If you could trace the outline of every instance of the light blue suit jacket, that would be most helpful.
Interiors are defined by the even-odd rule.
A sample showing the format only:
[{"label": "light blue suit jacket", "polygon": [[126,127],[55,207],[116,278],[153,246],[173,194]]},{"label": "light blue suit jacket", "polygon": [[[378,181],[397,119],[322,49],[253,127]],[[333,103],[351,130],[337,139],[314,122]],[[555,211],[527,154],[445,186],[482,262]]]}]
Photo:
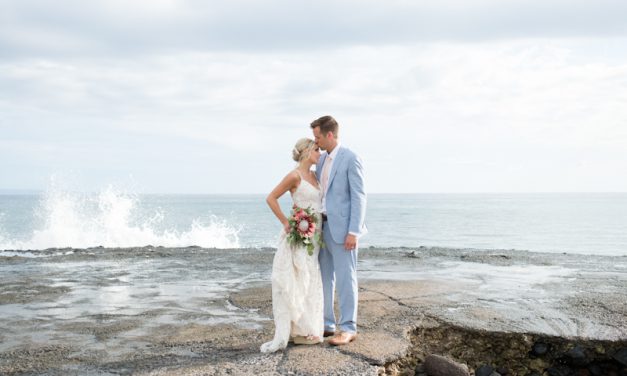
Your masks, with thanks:
[{"label": "light blue suit jacket", "polygon": [[[343,244],[348,233],[352,233],[360,237],[368,232],[365,225],[366,197],[364,182],[363,165],[360,157],[341,144],[329,175],[329,184],[326,199],[326,212],[332,237],[335,243]],[[328,154],[324,152],[321,156],[316,169],[316,176],[320,182],[321,173]]]}]

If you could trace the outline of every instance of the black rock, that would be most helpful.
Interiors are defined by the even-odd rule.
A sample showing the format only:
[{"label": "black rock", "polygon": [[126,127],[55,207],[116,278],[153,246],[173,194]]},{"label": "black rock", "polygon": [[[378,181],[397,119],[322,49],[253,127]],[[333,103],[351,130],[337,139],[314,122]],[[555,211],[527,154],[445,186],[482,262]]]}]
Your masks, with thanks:
[{"label": "black rock", "polygon": [[565,354],[569,364],[575,366],[579,367],[587,365],[589,362],[585,353],[585,349],[578,345],[571,349]]},{"label": "black rock", "polygon": [[434,354],[430,354],[425,358],[424,365],[424,369],[429,376],[470,376],[468,368],[465,364],[458,363],[452,360],[442,356]]},{"label": "black rock", "polygon": [[619,350],[613,355],[613,358],[624,366],[627,366],[627,348],[623,348]]},{"label": "black rock", "polygon": [[475,370],[475,376],[491,376],[494,371],[494,368],[489,365],[484,365],[486,364],[482,365]]},{"label": "black rock", "polygon": [[532,350],[532,354],[536,356],[542,356],[546,354],[549,350],[549,345],[541,342],[538,342],[533,345]]},{"label": "black rock", "polygon": [[535,371],[532,371],[532,372],[526,375],[527,376],[541,376],[543,375]]},{"label": "black rock", "polygon": [[496,370],[496,372],[503,376],[505,376],[509,375],[509,369],[508,369],[504,367],[498,367]]},{"label": "black rock", "polygon": [[592,376],[605,376],[605,372],[602,366],[600,365],[595,363],[593,364],[588,365],[588,370]]},{"label": "black rock", "polygon": [[572,372],[570,368],[569,367],[560,365],[560,366],[551,367],[547,369],[546,370],[549,376],[568,376],[572,374]]}]

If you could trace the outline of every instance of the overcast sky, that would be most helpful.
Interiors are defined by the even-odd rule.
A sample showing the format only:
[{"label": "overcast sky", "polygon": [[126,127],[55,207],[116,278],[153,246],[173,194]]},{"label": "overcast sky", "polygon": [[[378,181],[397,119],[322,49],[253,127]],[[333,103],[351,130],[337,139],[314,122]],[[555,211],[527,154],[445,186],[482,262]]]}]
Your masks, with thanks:
[{"label": "overcast sky", "polygon": [[0,0],[0,189],[46,189],[52,177],[77,190],[98,191],[110,184],[148,193],[267,193],[294,165],[290,152],[298,137],[311,137],[309,122],[329,113],[340,121],[341,141],[364,157],[368,192],[534,192],[627,191],[627,1],[532,0],[436,1],[254,1],[146,0],[67,1]]}]

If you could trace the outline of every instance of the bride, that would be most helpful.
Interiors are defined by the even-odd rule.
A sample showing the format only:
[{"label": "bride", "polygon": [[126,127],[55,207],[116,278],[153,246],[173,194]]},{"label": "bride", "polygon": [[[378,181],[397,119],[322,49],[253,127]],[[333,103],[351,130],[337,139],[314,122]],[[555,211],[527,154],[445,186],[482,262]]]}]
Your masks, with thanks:
[{"label": "bride", "polygon": [[320,156],[319,148],[312,139],[304,138],[298,141],[293,150],[293,158],[298,164],[297,168],[289,173],[268,196],[266,200],[271,209],[283,226],[272,268],[272,298],[275,332],[273,340],[262,345],[261,352],[268,353],[285,348],[290,340],[297,344],[314,344],[323,342],[323,294],[321,277],[318,260],[320,246],[315,241],[313,255],[310,255],[305,247],[293,247],[288,243],[287,236],[290,230],[288,219],[281,210],[278,200],[285,192],[290,191],[294,205],[303,208],[311,208],[318,218],[316,231],[320,231],[322,223],[319,212],[321,204],[321,193],[315,175],[311,170],[311,166],[316,164]]}]

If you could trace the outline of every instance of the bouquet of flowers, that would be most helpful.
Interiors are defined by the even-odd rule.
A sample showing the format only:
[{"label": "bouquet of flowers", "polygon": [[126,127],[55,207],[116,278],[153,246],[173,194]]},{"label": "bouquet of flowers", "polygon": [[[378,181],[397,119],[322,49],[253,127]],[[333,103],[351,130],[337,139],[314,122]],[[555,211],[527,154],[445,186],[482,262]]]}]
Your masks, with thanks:
[{"label": "bouquet of flowers", "polygon": [[321,244],[321,240],[320,233],[315,231],[319,220],[313,212],[311,208],[301,208],[295,205],[293,206],[292,214],[288,220],[290,228],[287,238],[288,243],[294,247],[300,246],[306,248],[309,255],[313,255],[314,246],[314,242]]}]

